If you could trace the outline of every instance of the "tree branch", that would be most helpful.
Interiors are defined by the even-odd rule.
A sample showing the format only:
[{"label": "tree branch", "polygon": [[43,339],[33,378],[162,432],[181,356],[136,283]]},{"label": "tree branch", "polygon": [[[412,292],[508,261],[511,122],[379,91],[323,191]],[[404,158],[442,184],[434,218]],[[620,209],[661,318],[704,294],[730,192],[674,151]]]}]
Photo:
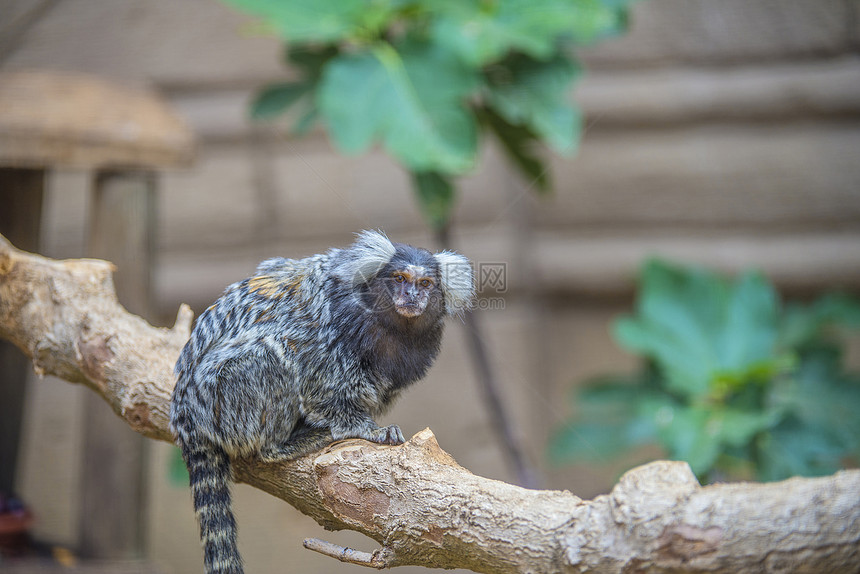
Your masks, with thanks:
[{"label": "tree branch", "polygon": [[[396,448],[356,440],[344,441],[295,461],[267,465],[255,460],[234,460],[236,478],[283,499],[328,528],[357,530],[380,542],[381,548],[369,554],[309,540],[306,545],[343,560],[378,568],[410,564],[444,568],[465,568],[485,573],[568,572],[858,572],[860,554],[860,471],[844,471],[825,478],[789,480],[770,484],[723,484],[701,487],[685,463],[662,461],[627,472],[609,494],[586,502],[566,491],[529,490],[470,474],[441,449],[428,428]],[[156,328],[119,306],[113,288],[110,263],[94,260],[57,261],[16,250],[0,235],[0,336],[13,342],[33,360],[35,371],[89,386],[137,431],[152,438],[171,441],[168,425],[169,400],[174,382],[172,366],[190,331],[191,311],[183,304],[173,329]]]}]

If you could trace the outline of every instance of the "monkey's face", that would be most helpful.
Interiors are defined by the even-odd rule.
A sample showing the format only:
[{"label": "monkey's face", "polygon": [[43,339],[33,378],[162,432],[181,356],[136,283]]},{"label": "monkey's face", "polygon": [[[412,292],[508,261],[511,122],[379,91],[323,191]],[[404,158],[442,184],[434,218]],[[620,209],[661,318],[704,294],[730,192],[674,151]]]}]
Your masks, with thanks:
[{"label": "monkey's face", "polygon": [[396,252],[371,280],[365,284],[360,291],[362,304],[366,310],[376,315],[379,320],[396,327],[422,328],[438,324],[445,312],[445,303],[441,280],[441,273],[439,263],[429,251],[403,244],[396,244]]},{"label": "monkey's face", "polygon": [[390,278],[387,283],[394,309],[399,315],[409,318],[417,317],[425,312],[431,300],[438,291],[437,280],[434,274],[430,273],[428,269],[420,265],[408,265],[402,268],[394,269],[390,274]]}]

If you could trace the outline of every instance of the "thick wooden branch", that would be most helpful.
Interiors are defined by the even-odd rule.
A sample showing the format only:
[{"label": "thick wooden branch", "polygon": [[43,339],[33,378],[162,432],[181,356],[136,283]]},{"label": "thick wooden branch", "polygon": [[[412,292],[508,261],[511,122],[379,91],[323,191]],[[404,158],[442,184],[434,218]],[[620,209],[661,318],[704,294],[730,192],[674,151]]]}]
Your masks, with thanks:
[{"label": "thick wooden branch", "polygon": [[[854,573],[860,571],[860,471],[845,471],[826,478],[790,480],[771,484],[723,484],[701,487],[685,463],[659,461],[627,472],[610,493],[587,502],[566,491],[535,491],[475,476],[442,451],[428,428],[398,447],[386,447],[355,440],[338,443],[315,455],[279,465],[250,460],[235,460],[237,478],[287,501],[328,528],[358,530],[381,543],[373,554],[338,548],[319,541],[307,541],[305,545],[343,560],[378,568],[409,564],[446,568],[465,568],[485,573],[626,572],[811,572]],[[155,328],[118,305],[111,280],[112,264],[94,260],[56,261],[16,250],[0,235],[0,336],[12,341],[30,357],[37,372],[88,385],[138,432],[169,442],[168,407],[173,383],[172,366],[190,330],[191,311],[183,305],[172,329]]]}]

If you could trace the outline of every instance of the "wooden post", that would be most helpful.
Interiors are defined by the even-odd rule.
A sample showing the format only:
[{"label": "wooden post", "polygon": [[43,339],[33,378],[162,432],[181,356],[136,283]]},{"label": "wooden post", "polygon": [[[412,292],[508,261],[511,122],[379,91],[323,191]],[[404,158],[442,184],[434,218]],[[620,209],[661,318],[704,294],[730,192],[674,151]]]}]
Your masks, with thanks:
[{"label": "wooden post", "polygon": [[[24,250],[34,252],[39,250],[40,223],[44,191],[45,171],[40,169],[0,168],[0,232],[14,244]],[[13,345],[5,341],[0,341],[0,492],[7,494],[14,492],[21,424],[25,397],[26,378],[31,369],[30,360]]]},{"label": "wooden post", "polygon": [[[83,556],[104,559],[140,558],[143,554],[145,526],[144,481],[146,465],[145,438],[130,430],[127,424],[106,408],[102,399],[92,393],[87,393],[85,407],[85,426],[79,549]],[[119,301],[130,311],[147,318],[150,308],[152,259],[153,249],[156,175],[148,171],[100,171],[95,178],[90,222],[89,255],[113,261],[117,266],[114,279]]]},{"label": "wooden post", "polygon": [[[155,92],[120,86],[96,77],[73,73],[20,70],[0,73],[0,166],[52,169],[58,167],[99,170],[95,178],[88,254],[114,261],[118,268],[114,278],[120,301],[133,312],[146,317],[149,310],[154,227],[156,169],[190,165],[194,154],[194,135]],[[84,446],[80,519],[80,548],[82,555],[104,559],[140,558],[144,549],[144,493],[145,441],[126,426],[101,400],[86,392]],[[11,392],[11,400],[0,394],[0,480],[14,475],[14,466],[5,462],[17,449],[17,433],[5,429],[19,426],[21,389],[1,378],[12,374],[5,356],[0,353],[0,392]],[[19,247],[35,250],[35,245],[12,235],[2,225],[16,226],[30,220],[6,208],[19,202],[18,184],[7,183],[8,175],[0,179],[0,230]],[[35,187],[35,175],[25,176],[26,170],[9,171],[27,182],[26,188]],[[28,201],[37,201],[27,193]]]}]

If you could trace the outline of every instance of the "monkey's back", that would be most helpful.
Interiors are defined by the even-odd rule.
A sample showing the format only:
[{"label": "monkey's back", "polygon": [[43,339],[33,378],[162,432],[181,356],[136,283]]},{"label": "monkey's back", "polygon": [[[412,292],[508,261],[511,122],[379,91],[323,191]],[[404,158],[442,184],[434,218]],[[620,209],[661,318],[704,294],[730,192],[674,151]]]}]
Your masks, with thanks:
[{"label": "monkey's back", "polygon": [[[200,315],[175,367],[177,379],[171,406],[171,422],[177,436],[199,432],[215,442],[222,443],[213,427],[220,409],[219,404],[244,391],[265,395],[271,405],[287,405],[295,398],[297,382],[306,376],[308,351],[322,346],[318,327],[329,313],[324,297],[320,296],[325,276],[323,269],[328,263],[332,252],[298,260],[280,258],[263,261],[254,275],[229,286],[216,302]],[[235,417],[240,427],[233,425],[222,433],[241,443],[251,421],[242,421],[241,417],[254,414],[240,408]],[[231,385],[223,385],[224,369],[243,359],[248,359],[240,366],[248,371]],[[236,445],[241,452],[254,445]],[[252,437],[250,442],[257,442],[260,437]]]}]

